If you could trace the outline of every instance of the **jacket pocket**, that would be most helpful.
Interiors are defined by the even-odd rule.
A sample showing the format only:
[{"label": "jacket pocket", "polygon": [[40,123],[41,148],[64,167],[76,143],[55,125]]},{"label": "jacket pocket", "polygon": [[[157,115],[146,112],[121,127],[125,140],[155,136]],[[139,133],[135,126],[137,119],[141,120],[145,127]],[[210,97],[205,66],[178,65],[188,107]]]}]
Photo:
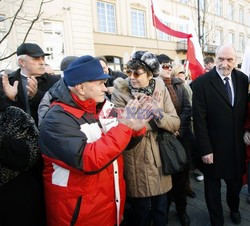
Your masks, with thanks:
[{"label": "jacket pocket", "polygon": [[80,212],[80,208],[82,200],[82,196],[81,196],[79,197],[78,198],[76,204],[76,206],[73,213],[72,219],[70,225],[70,226],[74,226],[78,218],[79,212]]}]

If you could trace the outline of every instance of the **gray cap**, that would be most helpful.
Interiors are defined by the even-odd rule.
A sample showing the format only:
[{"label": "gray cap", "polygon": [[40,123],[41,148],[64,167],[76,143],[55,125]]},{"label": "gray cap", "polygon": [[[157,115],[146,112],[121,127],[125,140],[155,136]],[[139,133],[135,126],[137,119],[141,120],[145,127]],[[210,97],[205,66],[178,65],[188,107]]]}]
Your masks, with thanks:
[{"label": "gray cap", "polygon": [[62,71],[66,70],[71,62],[80,57],[74,56],[66,56],[61,62],[60,66],[60,70]]}]

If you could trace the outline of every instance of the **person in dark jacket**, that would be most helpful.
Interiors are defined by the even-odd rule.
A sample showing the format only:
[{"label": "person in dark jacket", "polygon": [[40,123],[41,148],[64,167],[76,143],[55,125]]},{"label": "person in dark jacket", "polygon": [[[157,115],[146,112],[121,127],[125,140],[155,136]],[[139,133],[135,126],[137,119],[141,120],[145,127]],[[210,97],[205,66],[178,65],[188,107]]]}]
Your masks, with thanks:
[{"label": "person in dark jacket", "polygon": [[192,82],[193,98],[193,112],[194,130],[198,148],[201,163],[200,167],[204,174],[205,197],[212,225],[220,226],[224,225],[224,219],[221,201],[221,180],[223,179],[227,186],[227,201],[230,211],[230,215],[233,223],[238,224],[241,222],[241,216],[239,210],[239,206],[240,200],[239,196],[242,186],[242,176],[245,170],[245,160],[246,148],[243,140],[244,130],[244,124],[246,117],[248,94],[248,77],[241,72],[235,69],[237,64],[236,49],[230,44],[225,44],[218,47],[216,51],[216,67],[196,79]]},{"label": "person in dark jacket", "polygon": [[[161,66],[160,75],[164,82],[170,94],[173,103],[177,113],[180,118],[181,122],[179,130],[175,133],[177,138],[182,144],[186,152],[189,164],[191,161],[190,139],[191,131],[191,105],[187,91],[182,83],[183,82],[179,79],[171,76],[172,67],[171,60],[167,55],[162,54],[157,57]],[[179,219],[182,225],[190,225],[190,220],[187,214],[186,210],[187,202],[186,198],[187,194],[187,187],[189,179],[189,166],[187,165],[184,169],[179,172],[172,175],[172,181],[173,185],[172,189],[168,194],[168,210],[171,204],[171,201],[174,196],[175,201],[176,209]]]},{"label": "person in dark jacket", "polygon": [[[55,85],[56,86],[60,85],[60,80],[59,80],[45,93],[38,107],[38,112],[37,110],[38,116],[38,128],[40,128],[41,121],[42,121],[46,114],[49,109],[50,106],[52,102],[53,102],[52,97],[50,93],[50,89],[53,89]],[[63,71],[65,71],[72,62],[78,58],[77,56],[66,56],[61,62],[60,66],[60,70],[62,71],[61,77],[65,76],[63,75]],[[62,79],[64,78],[60,78]]]},{"label": "person in dark jacket", "polygon": [[38,131],[32,118],[21,109],[13,106],[9,106],[6,102],[6,98],[1,86],[0,91],[0,225],[3,226],[15,225],[26,226],[45,226],[45,216],[43,192],[40,182],[33,171],[40,154],[38,147]]},{"label": "person in dark jacket", "polygon": [[110,77],[107,81],[106,84],[107,90],[108,88],[107,96],[110,100],[111,96],[111,95],[114,90],[113,83],[115,79],[119,77],[124,79],[127,78],[127,75],[120,71],[113,71],[110,67],[109,69],[108,64],[106,58],[102,56],[98,56],[100,57],[96,57],[100,62],[102,66],[104,73],[110,75]]},{"label": "person in dark jacket", "polygon": [[[78,225],[96,225],[100,224],[110,226],[119,225],[123,214],[125,198],[125,183],[123,177],[123,160],[122,153],[127,147],[132,137],[138,138],[146,132],[144,120],[137,117],[126,117],[126,111],[122,112],[117,119],[113,111],[114,104],[104,99],[106,90],[105,82],[111,76],[104,74],[99,60],[89,56],[82,56],[72,62],[64,72],[64,76],[58,85],[53,87],[50,91],[53,101],[52,105],[42,121],[40,129],[39,140],[39,144],[44,158],[45,168],[43,174],[44,180],[47,220],[47,226]],[[144,109],[147,109],[146,98],[132,101],[127,105],[128,109],[132,108],[136,112],[137,107],[146,105]]]},{"label": "person in dark jacket", "polygon": [[45,64],[44,57],[50,54],[42,52],[44,51],[36,44],[30,43],[22,43],[17,49],[17,63],[20,68],[16,71],[10,74],[9,76],[5,75],[3,77],[3,88],[6,95],[11,105],[18,107],[22,109],[33,117],[38,126],[38,116],[37,114],[38,106],[45,93],[54,83],[60,79],[60,76],[52,75],[45,73]]}]

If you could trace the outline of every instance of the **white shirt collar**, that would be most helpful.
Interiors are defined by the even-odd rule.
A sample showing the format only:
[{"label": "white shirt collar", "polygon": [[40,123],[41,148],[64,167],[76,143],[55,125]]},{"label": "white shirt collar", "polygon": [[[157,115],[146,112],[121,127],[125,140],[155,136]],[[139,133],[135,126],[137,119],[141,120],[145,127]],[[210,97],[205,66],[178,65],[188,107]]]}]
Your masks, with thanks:
[{"label": "white shirt collar", "polygon": [[20,72],[21,75],[28,78],[28,76],[24,74],[22,70]]},{"label": "white shirt collar", "polygon": [[225,82],[224,78],[227,77],[229,78],[229,81],[232,81],[232,77],[230,72],[230,75],[226,76],[221,75],[217,69],[216,70],[217,72],[221,79],[222,79],[223,83]]}]

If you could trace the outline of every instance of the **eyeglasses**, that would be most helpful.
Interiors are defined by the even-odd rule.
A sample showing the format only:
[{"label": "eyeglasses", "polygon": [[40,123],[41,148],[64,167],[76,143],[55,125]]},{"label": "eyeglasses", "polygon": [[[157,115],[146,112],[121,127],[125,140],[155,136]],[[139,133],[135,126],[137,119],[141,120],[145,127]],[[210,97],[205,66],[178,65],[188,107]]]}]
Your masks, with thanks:
[{"label": "eyeglasses", "polygon": [[163,63],[162,65],[162,69],[167,70],[169,70],[167,69],[174,67],[169,63]]},{"label": "eyeglasses", "polygon": [[129,74],[133,73],[132,72],[130,69],[126,69],[126,73]]},{"label": "eyeglasses", "polygon": [[144,71],[139,73],[139,72],[131,70],[131,73],[127,75],[130,77],[131,77],[133,73],[134,78],[137,78],[141,75],[147,72]]}]

